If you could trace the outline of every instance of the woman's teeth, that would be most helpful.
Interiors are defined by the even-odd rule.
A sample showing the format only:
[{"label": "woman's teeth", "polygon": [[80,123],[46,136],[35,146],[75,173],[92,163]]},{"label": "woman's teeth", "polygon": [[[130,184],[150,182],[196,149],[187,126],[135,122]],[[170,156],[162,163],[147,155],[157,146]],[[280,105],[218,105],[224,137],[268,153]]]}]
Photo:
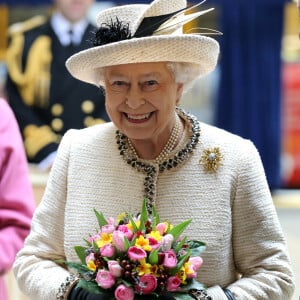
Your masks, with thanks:
[{"label": "woman's teeth", "polygon": [[150,117],[151,113],[146,113],[148,114],[143,114],[135,115],[127,114],[128,119],[136,120],[140,120],[147,119]]}]

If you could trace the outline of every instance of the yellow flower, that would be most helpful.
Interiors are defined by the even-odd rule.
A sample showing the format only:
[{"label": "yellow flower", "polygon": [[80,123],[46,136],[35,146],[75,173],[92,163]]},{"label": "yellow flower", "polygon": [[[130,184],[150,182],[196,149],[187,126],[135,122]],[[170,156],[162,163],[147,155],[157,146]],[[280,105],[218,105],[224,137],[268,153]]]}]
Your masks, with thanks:
[{"label": "yellow flower", "polygon": [[193,265],[189,262],[186,262],[180,269],[178,273],[177,274],[177,275],[180,279],[182,284],[187,284],[186,280],[188,276],[186,275],[190,275],[194,273],[194,271],[191,266]]},{"label": "yellow flower", "polygon": [[101,233],[101,237],[98,239],[96,241],[97,246],[100,248],[107,244],[111,244],[112,242],[112,234],[110,233]]},{"label": "yellow flower", "polygon": [[140,265],[136,268],[137,271],[139,276],[146,275],[144,274],[149,274],[153,273],[153,266],[150,264],[148,262],[147,264],[145,259],[141,259],[140,261]]},{"label": "yellow flower", "polygon": [[92,270],[90,271],[95,271],[96,270],[96,266],[93,260],[89,260],[91,261],[88,261],[87,265],[88,269]]},{"label": "yellow flower", "polygon": [[162,223],[166,224],[166,228],[165,232],[168,230],[170,230],[175,226],[171,224],[165,221],[165,222]]},{"label": "yellow flower", "polygon": [[145,237],[141,235],[136,239],[135,246],[143,249],[146,251],[151,251],[152,247],[149,244],[149,240],[144,238]]},{"label": "yellow flower", "polygon": [[[131,231],[135,231],[133,229],[133,227],[131,223],[130,221],[127,225],[126,223],[127,228],[131,230]],[[140,224],[140,220],[137,220],[134,222],[137,228],[139,228]]]},{"label": "yellow flower", "polygon": [[158,241],[159,241],[163,238],[162,237],[159,231],[152,231],[147,235],[153,238]]},{"label": "yellow flower", "polygon": [[185,272],[185,268],[186,267],[182,266],[179,271],[176,275],[180,278],[182,284],[186,284],[187,283],[186,280],[187,277]]},{"label": "yellow flower", "polygon": [[127,215],[126,214],[125,212],[122,213],[117,216],[117,223],[119,224],[120,221],[125,219]]},{"label": "yellow flower", "polygon": [[184,267],[185,274],[188,275],[194,274],[195,272],[192,267],[192,263],[190,262],[186,262],[183,267]]}]

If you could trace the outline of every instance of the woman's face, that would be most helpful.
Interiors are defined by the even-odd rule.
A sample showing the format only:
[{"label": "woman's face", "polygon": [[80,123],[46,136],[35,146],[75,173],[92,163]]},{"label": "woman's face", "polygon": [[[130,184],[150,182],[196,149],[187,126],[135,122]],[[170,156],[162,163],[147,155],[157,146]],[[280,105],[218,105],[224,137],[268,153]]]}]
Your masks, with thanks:
[{"label": "woman's face", "polygon": [[130,64],[106,67],[104,72],[106,107],[108,113],[112,121],[121,131],[131,139],[142,140],[161,139],[163,143],[168,139],[175,122],[175,107],[181,96],[183,85],[175,82],[170,72],[167,68],[165,62],[159,62],[155,63],[144,63]]}]

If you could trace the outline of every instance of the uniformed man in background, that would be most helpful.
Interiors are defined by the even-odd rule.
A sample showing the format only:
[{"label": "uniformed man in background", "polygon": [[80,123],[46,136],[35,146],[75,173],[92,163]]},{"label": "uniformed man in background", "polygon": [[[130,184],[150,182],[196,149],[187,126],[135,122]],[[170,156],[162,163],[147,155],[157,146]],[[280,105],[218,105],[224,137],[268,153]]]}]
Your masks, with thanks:
[{"label": "uniformed man in background", "polygon": [[104,95],[100,89],[84,83],[75,79],[70,75],[65,66],[66,59],[74,53],[92,46],[90,41],[95,28],[87,21],[87,12],[94,0],[55,0],[53,13],[49,17],[37,16],[27,21],[10,26],[10,39],[7,54],[7,63],[8,75],[6,87],[6,91],[9,102],[14,111],[22,133],[28,161],[37,164],[42,169],[48,169],[52,165],[61,136],[70,128],[81,128],[108,121],[104,101]]}]

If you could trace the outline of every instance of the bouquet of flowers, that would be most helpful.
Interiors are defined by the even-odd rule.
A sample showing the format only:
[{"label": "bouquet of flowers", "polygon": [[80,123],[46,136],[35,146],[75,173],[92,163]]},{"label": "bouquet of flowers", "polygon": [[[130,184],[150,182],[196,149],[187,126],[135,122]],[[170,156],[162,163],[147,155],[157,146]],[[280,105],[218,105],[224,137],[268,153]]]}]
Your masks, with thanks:
[{"label": "bouquet of flowers", "polygon": [[147,212],[145,200],[140,214],[136,218],[126,212],[119,216],[117,220],[110,218],[106,219],[101,212],[94,210],[100,227],[99,231],[85,239],[87,246],[74,246],[81,263],[64,261],[64,263],[78,272],[81,278],[77,286],[96,294],[109,294],[111,299],[122,300],[145,299],[159,299],[164,293],[171,293],[175,299],[193,299],[191,292],[205,287],[195,280],[198,270],[202,264],[202,260],[199,255],[205,248],[205,243],[198,241],[188,241],[186,236],[181,235],[192,220],[185,221],[175,226],[166,222],[162,222],[154,207],[151,217]]}]

